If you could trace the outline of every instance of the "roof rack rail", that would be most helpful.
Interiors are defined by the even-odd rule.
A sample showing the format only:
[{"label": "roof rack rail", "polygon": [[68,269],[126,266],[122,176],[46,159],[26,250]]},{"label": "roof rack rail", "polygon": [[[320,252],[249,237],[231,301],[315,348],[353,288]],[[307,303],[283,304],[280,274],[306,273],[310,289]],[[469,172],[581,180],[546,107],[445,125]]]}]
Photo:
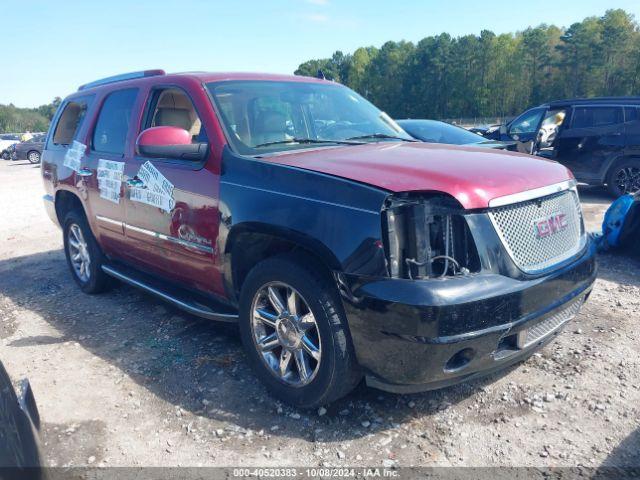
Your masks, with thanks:
[{"label": "roof rack rail", "polygon": [[574,98],[554,100],[547,103],[551,105],[558,104],[564,104],[573,103],[577,104],[590,103],[619,103],[617,104],[628,102],[636,103],[640,102],[640,96],[601,96],[603,97],[579,98]]},{"label": "roof rack rail", "polygon": [[82,85],[78,88],[79,91],[84,90],[95,87],[117,82],[141,78],[155,76],[159,76],[167,74],[164,70],[160,69],[154,69],[152,70],[146,70],[127,73],[117,75],[108,77],[101,79]]}]

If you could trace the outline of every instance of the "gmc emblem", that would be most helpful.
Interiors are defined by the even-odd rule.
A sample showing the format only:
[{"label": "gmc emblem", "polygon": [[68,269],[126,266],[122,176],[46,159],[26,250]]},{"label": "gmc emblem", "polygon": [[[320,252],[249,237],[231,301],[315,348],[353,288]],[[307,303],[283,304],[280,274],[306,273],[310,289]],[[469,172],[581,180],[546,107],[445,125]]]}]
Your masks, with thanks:
[{"label": "gmc emblem", "polygon": [[535,231],[537,238],[545,238],[555,234],[567,228],[568,224],[566,214],[562,213],[556,213],[546,218],[535,220],[534,225]]}]

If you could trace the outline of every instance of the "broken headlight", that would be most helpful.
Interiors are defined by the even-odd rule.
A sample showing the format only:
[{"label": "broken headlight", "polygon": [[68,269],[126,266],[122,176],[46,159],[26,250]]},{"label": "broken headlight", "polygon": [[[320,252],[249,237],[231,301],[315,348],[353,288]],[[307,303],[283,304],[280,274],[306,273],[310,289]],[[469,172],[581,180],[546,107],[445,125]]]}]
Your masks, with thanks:
[{"label": "broken headlight", "polygon": [[390,277],[414,279],[443,277],[468,274],[480,270],[480,260],[462,208],[453,198],[444,196],[418,197],[406,195],[390,197],[387,201],[383,213],[383,229],[386,233],[386,251]]}]

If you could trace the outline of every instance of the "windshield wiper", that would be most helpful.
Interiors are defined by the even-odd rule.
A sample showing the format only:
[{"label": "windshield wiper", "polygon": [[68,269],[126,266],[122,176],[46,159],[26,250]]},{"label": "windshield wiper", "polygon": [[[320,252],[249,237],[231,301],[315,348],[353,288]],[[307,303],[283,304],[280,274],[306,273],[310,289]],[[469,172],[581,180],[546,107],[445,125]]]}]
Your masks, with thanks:
[{"label": "windshield wiper", "polygon": [[306,138],[294,138],[290,139],[268,142],[255,145],[251,148],[257,148],[275,145],[286,144],[335,144],[358,145],[362,145],[363,142],[348,141],[352,139],[342,140],[325,140]]},{"label": "windshield wiper", "polygon": [[358,140],[371,138],[378,139],[394,139],[409,142],[416,142],[417,140],[407,138],[398,136],[390,135],[382,133],[375,133],[359,136],[351,137],[346,139],[347,141],[352,140]]}]

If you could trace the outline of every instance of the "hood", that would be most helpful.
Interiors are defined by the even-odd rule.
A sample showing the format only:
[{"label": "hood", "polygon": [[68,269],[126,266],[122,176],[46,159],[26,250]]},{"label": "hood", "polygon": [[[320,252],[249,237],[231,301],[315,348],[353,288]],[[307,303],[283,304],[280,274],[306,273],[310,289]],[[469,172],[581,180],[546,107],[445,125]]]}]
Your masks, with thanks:
[{"label": "hood", "polygon": [[556,162],[528,155],[480,147],[464,147],[440,144],[396,142],[380,142],[365,145],[315,149],[281,153],[261,158],[266,161],[319,172],[352,180],[395,192],[422,191],[434,191],[446,193],[456,198],[465,209],[487,208],[492,199],[562,182],[574,178],[568,169]]}]

